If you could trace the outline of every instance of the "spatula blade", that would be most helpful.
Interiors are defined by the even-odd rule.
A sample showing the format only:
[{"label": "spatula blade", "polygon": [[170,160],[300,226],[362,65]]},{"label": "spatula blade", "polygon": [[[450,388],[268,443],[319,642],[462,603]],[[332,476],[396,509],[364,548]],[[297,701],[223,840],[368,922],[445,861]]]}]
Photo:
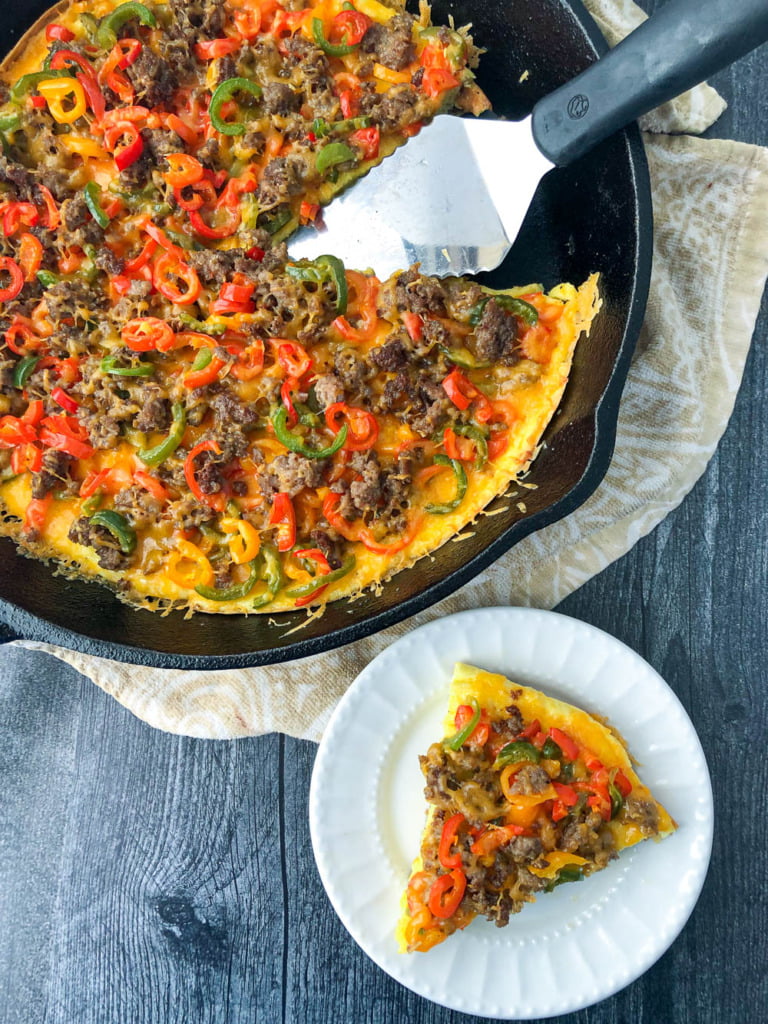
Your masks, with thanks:
[{"label": "spatula blade", "polygon": [[305,227],[288,243],[291,259],[313,259],[324,253],[336,254],[349,268],[372,269],[383,278],[418,261],[423,273],[440,277],[490,270],[501,264],[519,230],[541,176],[553,166],[539,151],[531,134],[530,119],[520,122],[481,120],[442,115],[324,209],[325,231]]}]

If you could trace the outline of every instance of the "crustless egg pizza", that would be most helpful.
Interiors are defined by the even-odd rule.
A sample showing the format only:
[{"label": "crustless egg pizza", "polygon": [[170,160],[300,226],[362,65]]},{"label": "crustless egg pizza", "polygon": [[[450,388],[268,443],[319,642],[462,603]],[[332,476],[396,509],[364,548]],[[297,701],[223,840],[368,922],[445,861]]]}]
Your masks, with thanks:
[{"label": "crustless egg pizza", "polygon": [[382,282],[370,271],[346,267],[331,253],[312,262],[290,260],[283,242],[299,223],[319,222],[323,203],[447,108],[478,114],[489,106],[473,78],[478,52],[467,30],[432,26],[426,3],[417,16],[374,0],[173,0],[151,3],[76,0],[50,10],[3,64],[0,91],[0,528],[32,556],[54,559],[63,571],[102,580],[133,604],[232,613],[310,608],[373,586],[450,539],[525,470],[564,391],[575,345],[599,306],[595,279],[545,292],[537,285],[494,293],[470,281],[429,279],[414,266]]}]

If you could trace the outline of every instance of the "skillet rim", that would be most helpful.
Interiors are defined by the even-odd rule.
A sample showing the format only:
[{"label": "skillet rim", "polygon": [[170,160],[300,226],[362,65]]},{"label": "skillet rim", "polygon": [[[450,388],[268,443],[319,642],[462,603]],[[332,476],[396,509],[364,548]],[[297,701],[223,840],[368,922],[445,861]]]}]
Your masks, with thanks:
[{"label": "skillet rim", "polygon": [[[527,536],[567,516],[587,500],[605,476],[614,450],[620,401],[634,349],[644,317],[651,275],[653,234],[653,213],[648,164],[639,128],[635,122],[619,132],[627,149],[629,177],[636,215],[636,266],[628,299],[629,311],[608,382],[592,414],[594,437],[587,464],[579,480],[564,495],[545,508],[514,524],[467,562],[395,606],[314,638],[297,637],[295,643],[232,654],[183,654],[99,639],[53,623],[0,596],[0,643],[21,639],[57,645],[80,653],[148,667],[207,671],[256,667],[283,663],[334,650],[383,630],[417,614],[458,590]],[[581,0],[558,0],[571,14],[598,57],[609,50],[608,44]]]}]

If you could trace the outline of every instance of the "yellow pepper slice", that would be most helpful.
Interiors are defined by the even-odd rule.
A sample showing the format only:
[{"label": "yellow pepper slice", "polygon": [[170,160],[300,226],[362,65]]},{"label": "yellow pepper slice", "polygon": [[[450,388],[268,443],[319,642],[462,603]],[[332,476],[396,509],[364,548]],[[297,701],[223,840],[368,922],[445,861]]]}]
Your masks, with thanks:
[{"label": "yellow pepper slice", "polygon": [[[64,78],[53,78],[41,81],[37,86],[37,90],[46,100],[51,115],[59,124],[71,124],[86,113],[86,97],[82,86],[76,79]],[[66,96],[72,97],[72,105],[65,110],[63,102]]]},{"label": "yellow pepper slice", "polygon": [[[258,555],[260,548],[260,534],[252,524],[242,519],[238,520],[227,521],[227,525],[222,524],[227,532],[236,534],[228,540],[228,546],[233,562],[238,565],[249,563]],[[233,529],[228,528],[230,522],[232,523]]]},{"label": "yellow pepper slice", "polygon": [[193,589],[197,586],[212,586],[214,581],[214,572],[209,560],[197,546],[182,538],[176,538],[176,548],[170,555],[166,563],[166,574],[172,582],[186,589]]}]

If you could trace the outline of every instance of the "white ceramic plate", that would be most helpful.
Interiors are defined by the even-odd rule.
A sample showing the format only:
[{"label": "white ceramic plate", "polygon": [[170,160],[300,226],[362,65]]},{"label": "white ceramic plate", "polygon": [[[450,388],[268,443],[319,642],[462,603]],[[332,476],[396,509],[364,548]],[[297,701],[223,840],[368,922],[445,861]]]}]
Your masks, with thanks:
[{"label": "white ceramic plate", "polygon": [[[425,625],[392,644],[363,671],[338,706],[320,744],[310,790],[310,826],[317,865],[330,900],[351,936],[384,971],[418,994],[457,1011],[503,1019],[531,1019],[570,1012],[595,1003],[632,982],[657,960],[682,930],[701,891],[711,852],[713,816],[711,785],[702,749],[689,718],[671,690],[649,665],[618,640],[593,627],[558,614],[530,609],[493,608],[460,613]],[[425,811],[418,757],[440,736],[452,668],[458,660],[478,665],[607,717],[640,762],[639,775],[679,824],[677,833],[658,843],[649,841],[625,852],[606,869],[580,883],[562,886],[525,908],[503,930],[482,919],[426,954],[399,954],[393,934],[411,863],[418,850]]]}]

